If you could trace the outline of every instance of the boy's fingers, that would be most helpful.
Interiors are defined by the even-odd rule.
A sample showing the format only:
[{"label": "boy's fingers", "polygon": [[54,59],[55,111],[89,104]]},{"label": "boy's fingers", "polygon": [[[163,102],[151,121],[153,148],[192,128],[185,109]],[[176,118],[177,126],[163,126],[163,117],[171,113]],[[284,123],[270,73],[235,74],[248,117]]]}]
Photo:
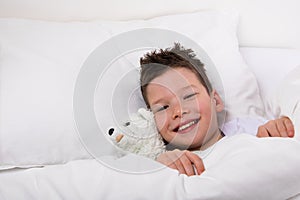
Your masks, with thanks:
[{"label": "boy's fingers", "polygon": [[176,168],[179,172],[181,174],[186,174],[186,172],[183,165],[180,160],[181,159],[179,159],[174,162],[174,163],[176,167]]},{"label": "boy's fingers", "polygon": [[257,137],[269,137],[268,131],[267,130],[264,126],[260,126],[258,129]]},{"label": "boy's fingers", "polygon": [[169,163],[168,167],[174,169],[178,170],[175,164],[174,163],[174,162],[170,164]]},{"label": "boy's fingers", "polygon": [[294,126],[292,122],[289,118],[285,118],[284,121],[285,126],[287,130],[288,137],[294,137],[295,129],[294,131]]},{"label": "boy's fingers", "polygon": [[182,155],[180,158],[180,160],[183,166],[185,174],[189,176],[194,175],[195,175],[195,174],[192,162],[191,161],[186,155]]},{"label": "boy's fingers", "polygon": [[276,125],[281,137],[288,137],[287,129],[285,125],[284,120],[277,120],[276,123]]},{"label": "boy's fingers", "polygon": [[156,160],[161,163],[166,165],[171,168],[174,169],[178,170],[180,174],[185,174],[189,176],[190,176],[198,174],[200,175],[205,169],[201,158],[197,155],[189,151],[188,151],[172,150],[174,151],[167,152],[158,157]]},{"label": "boy's fingers", "polygon": [[172,151],[170,151],[164,154],[166,155],[168,159],[170,164],[173,163],[174,163],[179,160],[182,155],[182,152],[176,149]]},{"label": "boy's fingers", "polygon": [[[196,169],[197,174],[200,175],[205,169],[202,159],[197,155],[191,152],[187,152],[186,154],[187,156],[191,161],[194,165],[194,166]],[[194,168],[193,169],[194,171]]]},{"label": "boy's fingers", "polygon": [[167,154],[169,159],[169,165],[167,165],[171,168],[176,169],[178,170],[180,174],[186,174],[183,164],[181,161],[181,157],[183,156],[183,152],[179,150],[178,151],[177,149],[172,151]]},{"label": "boy's fingers", "polygon": [[176,167],[175,163],[179,158],[179,156],[173,152],[165,152],[167,153],[163,153],[155,160],[171,168],[176,169]]},{"label": "boy's fingers", "polygon": [[268,132],[269,136],[274,137],[280,137],[280,134],[278,129],[277,128],[277,124],[276,120],[272,120],[268,122],[265,126]]}]

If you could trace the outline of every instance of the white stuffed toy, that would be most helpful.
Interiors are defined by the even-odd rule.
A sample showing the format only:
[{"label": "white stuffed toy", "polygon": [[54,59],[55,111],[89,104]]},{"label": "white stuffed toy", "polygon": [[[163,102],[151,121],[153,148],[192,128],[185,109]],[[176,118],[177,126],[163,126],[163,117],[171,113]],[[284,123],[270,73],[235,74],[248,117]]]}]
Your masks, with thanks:
[{"label": "white stuffed toy", "polygon": [[166,151],[165,145],[161,136],[158,132],[156,126],[154,119],[153,113],[143,108],[140,108],[137,113],[133,114],[128,121],[121,125],[120,129],[110,129],[109,133],[114,144],[122,150],[139,155],[147,157],[152,159],[156,159],[160,154]]}]

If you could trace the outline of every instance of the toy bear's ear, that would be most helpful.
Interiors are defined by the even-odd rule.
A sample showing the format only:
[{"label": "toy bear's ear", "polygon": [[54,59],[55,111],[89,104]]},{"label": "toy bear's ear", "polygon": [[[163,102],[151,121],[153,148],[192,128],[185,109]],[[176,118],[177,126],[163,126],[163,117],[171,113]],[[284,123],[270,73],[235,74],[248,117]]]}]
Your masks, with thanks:
[{"label": "toy bear's ear", "polygon": [[130,125],[130,122],[125,122],[124,125],[126,127]]},{"label": "toy bear's ear", "polygon": [[113,134],[114,130],[114,128],[110,128],[108,132],[109,135],[111,136]]}]

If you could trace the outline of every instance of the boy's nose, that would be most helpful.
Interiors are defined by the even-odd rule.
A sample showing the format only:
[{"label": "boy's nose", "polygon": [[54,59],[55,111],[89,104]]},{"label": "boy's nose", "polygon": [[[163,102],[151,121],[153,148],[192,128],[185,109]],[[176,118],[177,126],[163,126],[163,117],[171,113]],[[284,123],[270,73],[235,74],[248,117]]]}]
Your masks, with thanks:
[{"label": "boy's nose", "polygon": [[174,110],[172,118],[174,119],[178,118],[182,118],[184,114],[187,114],[188,113],[187,110],[182,108],[183,107],[177,106]]}]

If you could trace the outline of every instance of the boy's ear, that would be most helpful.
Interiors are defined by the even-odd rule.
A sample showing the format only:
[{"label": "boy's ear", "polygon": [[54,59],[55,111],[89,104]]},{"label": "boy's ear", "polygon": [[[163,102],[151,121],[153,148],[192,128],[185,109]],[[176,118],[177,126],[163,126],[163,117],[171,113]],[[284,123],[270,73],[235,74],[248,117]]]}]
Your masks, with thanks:
[{"label": "boy's ear", "polygon": [[214,102],[216,106],[216,111],[218,112],[222,112],[224,108],[224,104],[220,96],[215,89],[214,91],[213,89],[212,93],[212,97]]}]

